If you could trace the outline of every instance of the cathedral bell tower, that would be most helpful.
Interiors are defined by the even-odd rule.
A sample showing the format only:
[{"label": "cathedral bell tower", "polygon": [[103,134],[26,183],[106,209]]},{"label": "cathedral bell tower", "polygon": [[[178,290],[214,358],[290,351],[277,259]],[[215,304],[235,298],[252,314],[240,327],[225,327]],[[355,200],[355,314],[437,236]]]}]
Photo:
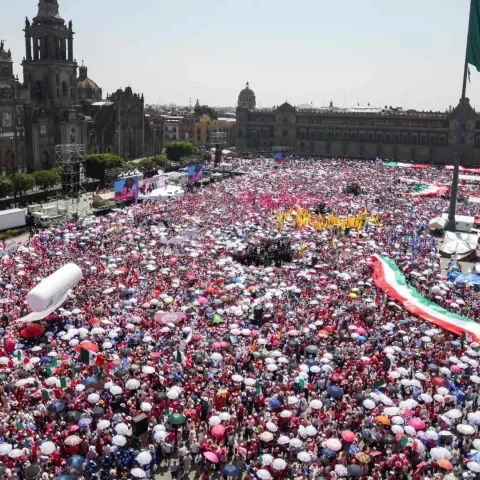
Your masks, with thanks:
[{"label": "cathedral bell tower", "polygon": [[23,64],[24,82],[31,88],[32,110],[32,133],[33,145],[38,144],[38,151],[33,150],[34,164],[39,167],[53,166],[55,144],[85,143],[86,128],[80,124],[85,123],[78,113],[77,100],[77,64],[74,58],[73,39],[74,34],[71,20],[67,26],[60,14],[57,0],[39,0],[37,14],[31,22],[26,17],[24,30],[26,52]]}]

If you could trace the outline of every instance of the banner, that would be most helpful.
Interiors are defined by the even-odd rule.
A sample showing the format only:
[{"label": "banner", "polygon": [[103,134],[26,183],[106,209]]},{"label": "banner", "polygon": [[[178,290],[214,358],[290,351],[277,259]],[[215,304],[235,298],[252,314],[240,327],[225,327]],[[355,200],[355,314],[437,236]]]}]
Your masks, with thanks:
[{"label": "banner", "polygon": [[480,324],[469,318],[461,316],[447,310],[435,303],[430,301],[424,297],[413,287],[408,284],[403,274],[394,261],[386,256],[378,255],[374,255],[372,258],[374,262],[374,279],[376,286],[382,289],[389,297],[393,298],[402,304],[406,310],[415,315],[444,329],[454,333],[460,336],[464,333],[478,341],[480,340]]},{"label": "banner", "polygon": [[137,198],[139,190],[139,181],[138,176],[132,176],[116,180],[114,185],[115,197],[115,201],[118,201]]},{"label": "banner", "polygon": [[187,171],[188,179],[188,183],[192,183],[202,181],[204,172],[204,168],[203,164],[196,163],[198,164],[189,165]]},{"label": "banner", "polygon": [[292,155],[290,153],[286,152],[276,152],[274,156],[275,162],[278,163],[288,163],[290,160]]},{"label": "banner", "polygon": [[[473,173],[475,173],[480,174],[480,168],[473,168],[460,166],[459,169],[460,172]],[[453,171],[454,170],[454,166],[452,165],[446,165],[445,168],[447,170]]]},{"label": "banner", "polygon": [[432,197],[445,195],[450,191],[450,187],[442,185],[436,184],[429,184],[424,182],[416,181],[413,188],[409,193],[405,194],[410,196],[425,197]]}]

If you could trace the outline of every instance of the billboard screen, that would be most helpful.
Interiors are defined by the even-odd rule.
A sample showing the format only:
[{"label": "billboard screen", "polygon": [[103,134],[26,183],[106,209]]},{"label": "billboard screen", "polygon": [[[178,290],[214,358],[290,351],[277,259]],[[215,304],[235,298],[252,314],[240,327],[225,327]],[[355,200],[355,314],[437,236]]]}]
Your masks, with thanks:
[{"label": "billboard screen", "polygon": [[115,201],[119,201],[133,199],[137,198],[139,189],[139,181],[137,176],[133,176],[116,180],[114,185],[115,197]]},{"label": "billboard screen", "polygon": [[189,165],[187,171],[188,179],[188,183],[192,183],[197,182],[203,179],[203,171],[204,167],[203,164],[196,163],[198,164]]},{"label": "billboard screen", "polygon": [[162,171],[162,174],[157,175],[149,178],[143,179],[139,181],[139,191],[145,194],[153,190],[165,188],[166,184],[166,178]]},{"label": "billboard screen", "polygon": [[291,154],[287,152],[276,152],[274,158],[275,158],[275,162],[280,163],[285,163],[289,162],[291,158]]}]

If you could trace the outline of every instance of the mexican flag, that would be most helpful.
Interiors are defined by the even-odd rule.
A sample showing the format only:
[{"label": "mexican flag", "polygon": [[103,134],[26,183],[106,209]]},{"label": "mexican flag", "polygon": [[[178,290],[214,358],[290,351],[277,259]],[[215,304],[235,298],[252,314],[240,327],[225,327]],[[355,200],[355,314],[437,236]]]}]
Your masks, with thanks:
[{"label": "mexican flag", "polygon": [[402,304],[406,310],[415,315],[444,329],[454,333],[460,336],[464,333],[477,341],[480,341],[480,324],[469,318],[458,315],[445,309],[423,297],[418,291],[407,283],[403,274],[394,261],[386,256],[378,255],[372,257],[374,264],[374,280],[376,285],[387,293],[388,296],[393,298]]},{"label": "mexican flag", "polygon": [[411,191],[405,195],[420,197],[432,197],[444,195],[449,192],[449,187],[441,185],[434,184],[430,184],[425,182],[415,182]]},{"label": "mexican flag", "polygon": [[96,353],[86,349],[81,348],[79,358],[81,362],[91,366],[95,365],[98,366],[102,366],[105,362],[105,357],[101,356]]},{"label": "mexican flag", "polygon": [[177,349],[174,353],[174,361],[183,365],[185,365],[185,357],[183,353],[179,350]]}]

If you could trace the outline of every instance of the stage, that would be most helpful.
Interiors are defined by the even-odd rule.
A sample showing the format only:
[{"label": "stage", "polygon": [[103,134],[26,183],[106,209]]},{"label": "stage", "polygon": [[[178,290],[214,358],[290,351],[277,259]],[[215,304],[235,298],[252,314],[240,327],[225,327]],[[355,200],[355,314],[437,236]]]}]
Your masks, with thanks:
[{"label": "stage", "polygon": [[175,198],[182,197],[186,192],[180,187],[173,185],[168,185],[165,187],[159,188],[152,190],[149,194],[144,194],[138,193],[138,201],[150,201],[167,200]]}]

